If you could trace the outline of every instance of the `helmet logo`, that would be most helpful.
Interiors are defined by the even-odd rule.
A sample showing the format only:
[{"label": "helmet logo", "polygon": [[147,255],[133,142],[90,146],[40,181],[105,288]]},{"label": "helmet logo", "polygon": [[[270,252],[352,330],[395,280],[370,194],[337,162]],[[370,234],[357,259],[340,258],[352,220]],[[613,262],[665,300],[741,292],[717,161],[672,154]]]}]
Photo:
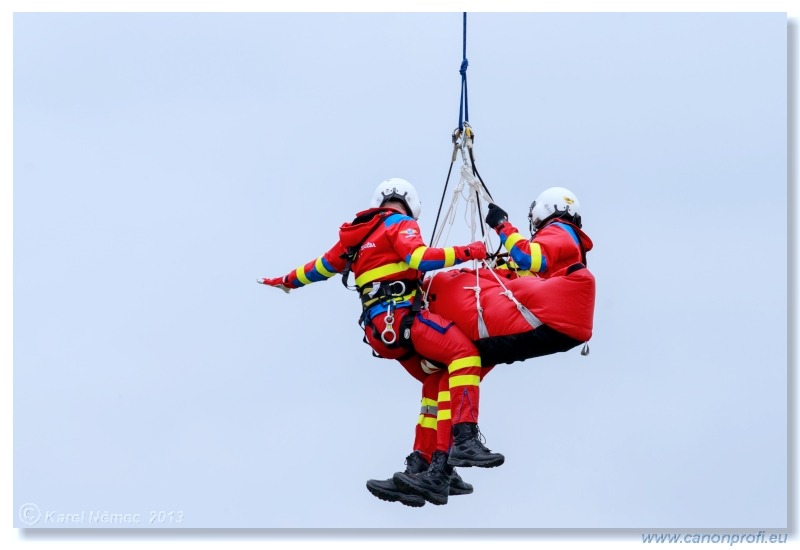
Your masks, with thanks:
[{"label": "helmet logo", "polygon": [[562,197],[565,202],[570,205],[574,204],[574,200],[569,197],[565,196]]}]

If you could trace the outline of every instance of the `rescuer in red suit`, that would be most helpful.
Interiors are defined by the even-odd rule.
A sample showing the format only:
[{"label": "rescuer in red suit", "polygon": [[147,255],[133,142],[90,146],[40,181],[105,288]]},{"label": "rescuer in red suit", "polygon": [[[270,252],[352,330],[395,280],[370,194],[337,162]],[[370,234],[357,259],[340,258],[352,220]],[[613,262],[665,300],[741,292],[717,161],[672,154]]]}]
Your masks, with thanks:
[{"label": "rescuer in red suit", "polygon": [[489,212],[486,217],[487,225],[495,229],[512,260],[507,267],[515,271],[517,276],[534,275],[545,278],[561,274],[567,269],[577,263],[586,264],[586,253],[594,247],[591,239],[583,232],[578,198],[570,191],[562,187],[551,187],[540,194],[532,203],[529,212],[529,224],[532,237],[528,239],[521,235],[516,227],[508,221],[508,215],[504,210],[493,204],[489,204]]},{"label": "rescuer in red suit", "polygon": [[412,376],[424,383],[430,374],[422,366],[423,357],[447,367],[433,380],[428,380],[428,391],[435,383],[438,397],[447,394],[451,405],[452,445],[450,429],[436,430],[436,448],[430,452],[430,466],[416,477],[431,498],[447,498],[454,464],[462,466],[495,467],[503,463],[503,455],[492,452],[481,443],[478,433],[479,387],[482,366],[479,354],[473,343],[449,320],[420,308],[421,299],[419,287],[423,273],[468,261],[486,259],[486,249],[482,242],[443,248],[427,247],[422,239],[417,221],[421,211],[421,203],[413,186],[404,179],[392,178],[381,183],[375,190],[369,209],[358,213],[353,221],[341,224],[338,241],[326,253],[281,277],[257,280],[259,283],[289,291],[311,283],[326,280],[341,272],[346,279],[351,270],[362,304],[361,324],[365,332],[365,339],[379,357],[398,360]]}]

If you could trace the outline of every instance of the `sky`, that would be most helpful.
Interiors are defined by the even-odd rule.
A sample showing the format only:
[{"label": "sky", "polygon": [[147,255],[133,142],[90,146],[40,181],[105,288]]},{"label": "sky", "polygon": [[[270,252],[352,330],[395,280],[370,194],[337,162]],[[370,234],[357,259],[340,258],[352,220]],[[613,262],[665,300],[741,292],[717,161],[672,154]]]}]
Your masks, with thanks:
[{"label": "sky", "polygon": [[[481,429],[490,448],[507,456],[502,468],[459,470],[476,493],[417,510],[377,500],[365,490],[366,479],[391,477],[411,450],[421,388],[397,363],[373,358],[357,324],[360,304],[336,279],[287,294],[255,284],[256,278],[282,275],[330,248],[339,225],[366,206],[377,183],[388,177],[408,178],[421,193],[423,235],[430,235],[450,162],[451,133],[458,123],[462,37],[462,13],[37,13],[13,14],[13,526],[40,528],[103,527],[91,519],[105,513],[140,517],[132,528],[386,529],[397,530],[480,528],[544,533],[643,530],[779,530],[787,528],[789,479],[788,272],[787,111],[787,19],[781,13],[470,13],[467,44],[470,121],[476,132],[476,163],[495,200],[522,229],[530,200],[552,184],[570,188],[580,199],[585,230],[596,244],[587,261],[598,282],[591,354],[572,352],[497,367],[482,383]],[[465,244],[472,236],[458,215],[445,244]]]}]

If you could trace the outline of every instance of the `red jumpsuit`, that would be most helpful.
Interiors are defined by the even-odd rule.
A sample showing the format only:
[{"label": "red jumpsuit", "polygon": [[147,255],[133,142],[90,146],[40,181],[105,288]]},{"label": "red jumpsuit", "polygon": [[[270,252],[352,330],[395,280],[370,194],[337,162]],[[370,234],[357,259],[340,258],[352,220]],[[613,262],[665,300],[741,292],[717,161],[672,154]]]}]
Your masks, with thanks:
[{"label": "red jumpsuit", "polygon": [[[423,383],[423,393],[436,399],[448,397],[450,407],[438,406],[437,421],[445,422],[439,430],[421,415],[417,428],[418,446],[430,449],[434,440],[437,449],[447,452],[450,446],[449,422],[478,422],[481,363],[477,348],[452,322],[425,310],[412,313],[412,306],[423,272],[451,266],[473,259],[486,257],[482,243],[444,248],[430,248],[425,245],[416,220],[389,207],[374,208],[358,213],[354,221],[344,223],[339,229],[339,240],[323,255],[279,278],[263,280],[264,284],[297,288],[330,278],[348,267],[347,255],[349,247],[358,250],[351,267],[364,309],[361,320],[365,330],[366,341],[380,357],[398,360],[410,374]],[[420,365],[423,357],[446,366],[446,370],[429,375]],[[415,314],[409,333],[410,349],[403,344],[404,318]]]}]

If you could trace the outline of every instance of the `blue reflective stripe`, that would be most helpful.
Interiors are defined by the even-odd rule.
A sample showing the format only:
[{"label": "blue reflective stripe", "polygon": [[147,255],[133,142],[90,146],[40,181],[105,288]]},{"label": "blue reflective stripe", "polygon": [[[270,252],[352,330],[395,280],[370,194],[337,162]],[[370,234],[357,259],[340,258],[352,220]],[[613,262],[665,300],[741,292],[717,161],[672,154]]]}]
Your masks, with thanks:
[{"label": "blue reflective stripe", "polygon": [[[445,260],[443,259],[441,260],[425,260],[421,262],[418,268],[419,271],[426,272],[439,269],[445,267]],[[409,255],[406,261],[408,262]]]},{"label": "blue reflective stripe", "polygon": [[[390,303],[386,302],[377,304],[369,308],[367,317],[371,319],[376,316],[387,311]],[[392,305],[393,309],[405,308],[406,307],[411,307],[412,303],[409,299]]]},{"label": "blue reflective stripe", "polygon": [[[312,282],[320,282],[328,279],[330,277],[321,273],[315,268],[305,274],[308,280]],[[333,269],[328,270],[333,272]]]},{"label": "blue reflective stripe", "polygon": [[[531,255],[524,252],[515,244],[510,250],[506,247],[511,257],[520,269],[525,270],[530,270],[532,263],[532,259]],[[504,233],[500,233],[500,240],[502,245],[506,246],[507,237]]]},{"label": "blue reflective stripe", "polygon": [[335,273],[338,271],[323,257],[321,257],[321,262],[326,270],[331,273]]},{"label": "blue reflective stripe", "polygon": [[305,277],[311,282],[318,282],[326,280],[338,272],[324,257],[320,257],[318,260],[322,265],[323,269],[329,273],[327,274],[321,272],[318,268],[315,261],[315,265],[312,269],[305,273]]},{"label": "blue reflective stripe", "polygon": [[384,221],[384,226],[389,227],[392,225],[408,220],[413,221],[413,218],[399,213],[389,215]]},{"label": "blue reflective stripe", "polygon": [[580,247],[580,240],[577,234],[574,229],[570,226],[559,222],[555,222],[552,224],[561,228],[569,233],[576,244]]},{"label": "blue reflective stripe", "polygon": [[532,258],[530,254],[527,254],[518,248],[519,247],[514,246],[510,252],[512,258],[519,268],[523,270],[527,270],[531,269],[532,263]]},{"label": "blue reflective stripe", "polygon": [[437,331],[438,332],[443,334],[453,325],[452,321],[445,326],[442,326],[435,322],[420,315],[419,314],[415,320],[421,322]]}]

